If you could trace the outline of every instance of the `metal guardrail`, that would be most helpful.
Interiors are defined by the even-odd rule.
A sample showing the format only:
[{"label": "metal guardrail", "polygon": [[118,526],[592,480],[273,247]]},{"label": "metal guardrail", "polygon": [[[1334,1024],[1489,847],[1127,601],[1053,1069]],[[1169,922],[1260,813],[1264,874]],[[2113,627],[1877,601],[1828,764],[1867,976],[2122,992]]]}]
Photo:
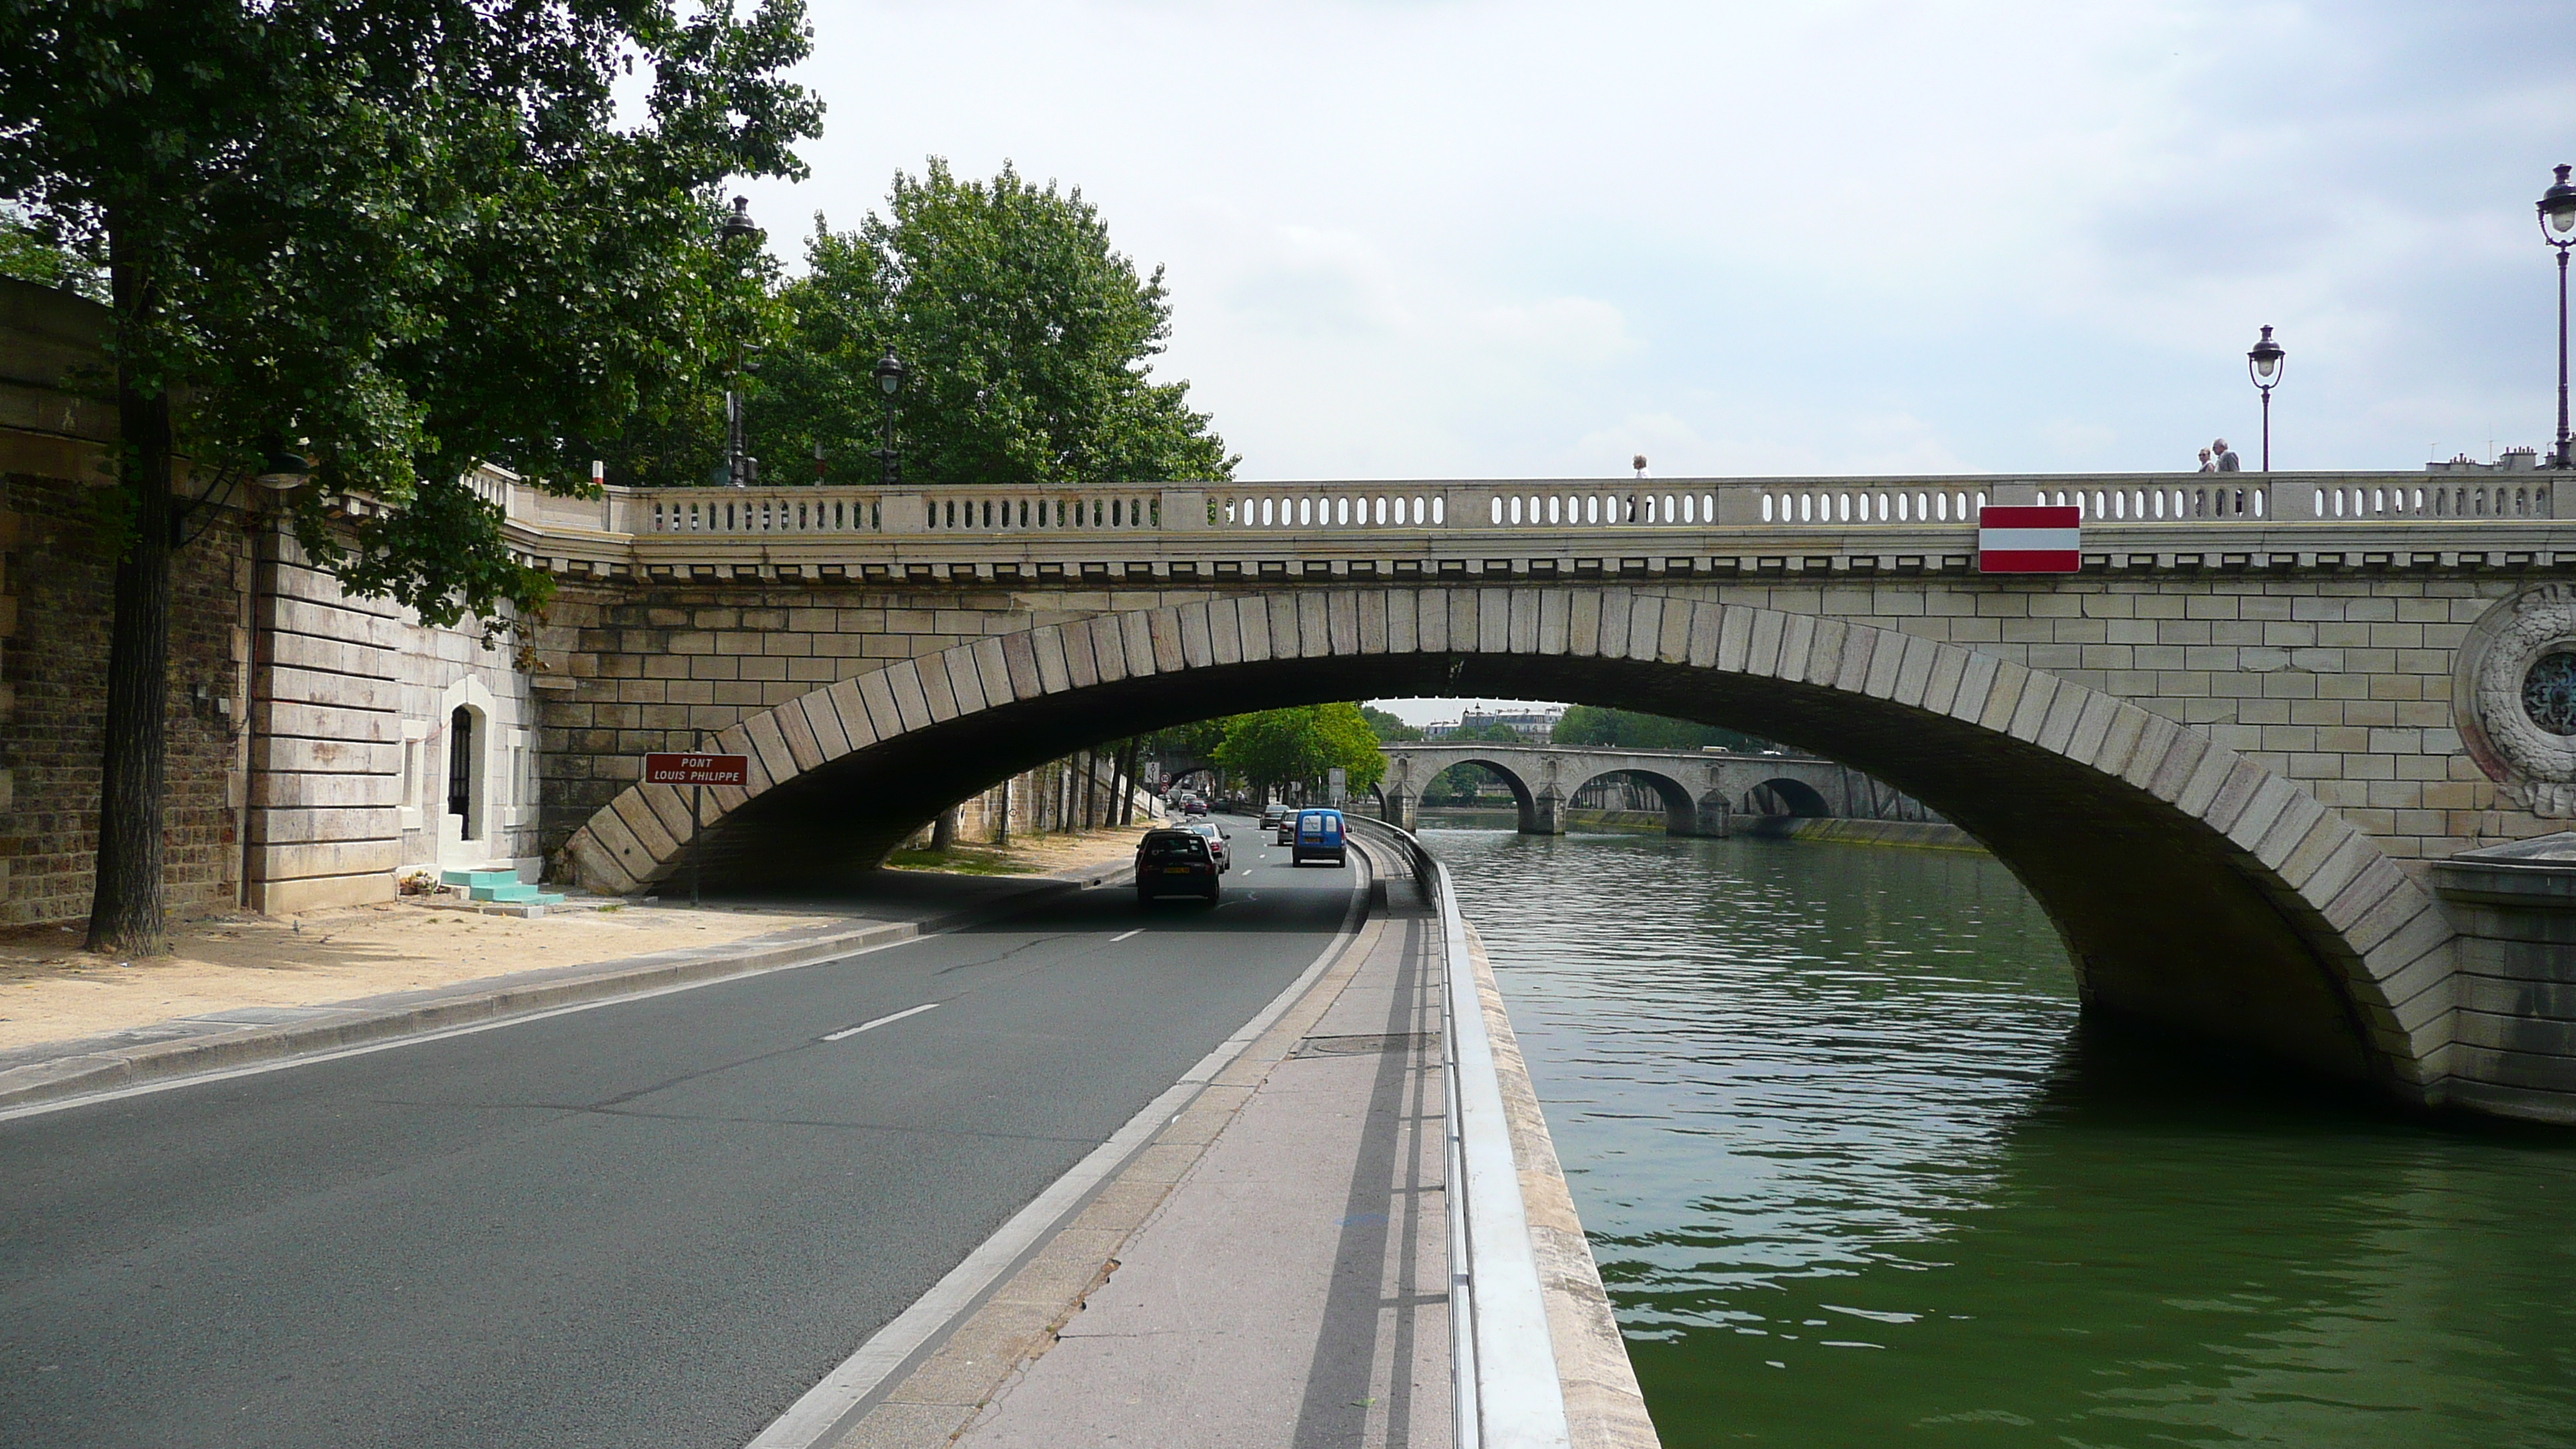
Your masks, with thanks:
[{"label": "metal guardrail", "polygon": [[1372,835],[1381,835],[1407,855],[1439,917],[1443,963],[1443,1063],[1447,1124],[1454,1441],[1459,1449],[1570,1449],[1571,1433],[1490,1035],[1486,1028],[1465,934],[1447,870],[1411,833],[1368,817],[1350,816]]}]

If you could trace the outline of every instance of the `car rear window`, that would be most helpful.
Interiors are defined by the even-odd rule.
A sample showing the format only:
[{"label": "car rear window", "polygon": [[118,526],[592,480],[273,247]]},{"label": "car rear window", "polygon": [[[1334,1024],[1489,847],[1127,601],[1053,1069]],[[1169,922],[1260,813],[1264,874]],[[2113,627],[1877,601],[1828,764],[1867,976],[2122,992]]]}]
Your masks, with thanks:
[{"label": "car rear window", "polygon": [[1158,859],[1187,857],[1204,858],[1208,852],[1207,840],[1194,834],[1152,837],[1144,842],[1143,851],[1149,858]]}]

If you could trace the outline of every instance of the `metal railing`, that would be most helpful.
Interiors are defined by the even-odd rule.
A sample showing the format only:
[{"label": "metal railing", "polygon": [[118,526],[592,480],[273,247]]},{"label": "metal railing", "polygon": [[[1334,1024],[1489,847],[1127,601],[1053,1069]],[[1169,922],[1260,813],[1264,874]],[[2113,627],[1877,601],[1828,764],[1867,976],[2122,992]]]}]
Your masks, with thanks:
[{"label": "metal railing", "polygon": [[1375,819],[1354,815],[1346,818],[1405,853],[1437,914],[1443,943],[1442,1059],[1447,1107],[1447,1183],[1455,1445],[1460,1449],[1570,1449],[1571,1433],[1507,1115],[1460,913],[1446,868],[1410,833]]}]

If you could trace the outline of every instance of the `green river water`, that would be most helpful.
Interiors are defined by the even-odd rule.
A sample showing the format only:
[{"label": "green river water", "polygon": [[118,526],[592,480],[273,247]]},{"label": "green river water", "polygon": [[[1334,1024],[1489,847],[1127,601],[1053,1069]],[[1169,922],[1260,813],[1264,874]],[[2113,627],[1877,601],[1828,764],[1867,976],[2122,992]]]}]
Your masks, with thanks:
[{"label": "green river water", "polygon": [[1978,854],[1638,836],[1544,837],[1433,828],[1423,838],[1447,862],[1490,953],[1664,1445],[1831,1446],[2576,1446],[2576,1137],[2412,1122],[2369,1105],[2079,1027],[2071,970],[2044,915],[2002,866]]}]

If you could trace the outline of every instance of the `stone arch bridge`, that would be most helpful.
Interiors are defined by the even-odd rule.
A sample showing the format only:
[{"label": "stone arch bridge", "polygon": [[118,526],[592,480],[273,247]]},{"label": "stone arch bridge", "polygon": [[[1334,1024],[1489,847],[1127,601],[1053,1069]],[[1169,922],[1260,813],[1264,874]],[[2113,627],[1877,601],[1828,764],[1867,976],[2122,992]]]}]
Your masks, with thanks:
[{"label": "stone arch bridge", "polygon": [[[2576,722],[2525,707],[2526,686],[2576,669],[2576,560],[2548,480],[2388,474],[2175,479],[1601,482],[619,492],[589,503],[512,496],[513,537],[562,584],[538,641],[548,833],[567,869],[594,890],[644,890],[696,856],[711,877],[862,869],[948,803],[1067,750],[1210,715],[1307,702],[1397,695],[1544,698],[1636,709],[1734,727],[1853,766],[1910,794],[1979,838],[2028,885],[2063,935],[2088,1006],[2378,1085],[2405,1100],[2576,1120],[2576,985],[2551,958],[2470,934],[2434,866],[2470,848],[2548,834],[2576,805]],[[2079,573],[1986,578],[1974,570],[1976,508],[2039,499],[2084,509]],[[710,790],[703,819],[680,791],[632,784],[644,750],[687,747],[700,729],[753,760],[748,788]]]},{"label": "stone arch bridge", "polygon": [[1624,775],[1643,781],[1663,804],[1670,835],[1726,835],[1733,816],[1751,811],[1754,792],[1768,786],[1795,815],[1854,815],[1848,769],[1833,761],[1804,756],[1732,752],[1628,750],[1495,742],[1406,741],[1382,745],[1389,769],[1378,787],[1388,820],[1409,829],[1416,825],[1421,793],[1438,774],[1460,764],[1478,765],[1500,779],[1513,796],[1522,834],[1562,834],[1567,806],[1584,786],[1605,776]]}]

